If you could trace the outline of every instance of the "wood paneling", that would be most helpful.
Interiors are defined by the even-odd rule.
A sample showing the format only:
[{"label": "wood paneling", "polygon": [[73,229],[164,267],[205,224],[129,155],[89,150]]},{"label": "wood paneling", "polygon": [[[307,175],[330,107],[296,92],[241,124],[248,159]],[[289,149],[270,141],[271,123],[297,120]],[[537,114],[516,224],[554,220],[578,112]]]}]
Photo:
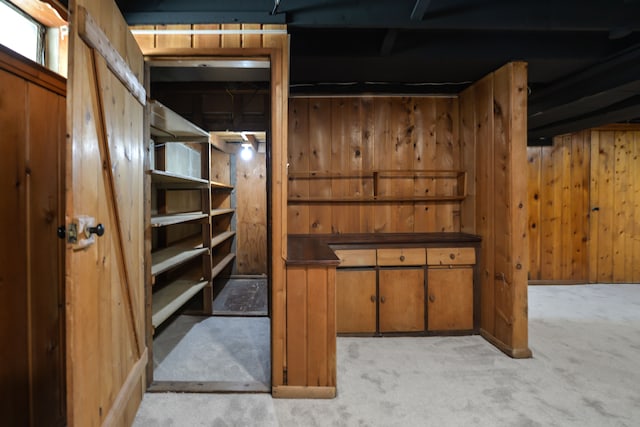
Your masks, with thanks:
[{"label": "wood paneling", "polygon": [[[153,49],[176,48],[247,48],[280,47],[284,35],[274,34],[250,34],[242,33],[242,30],[284,30],[287,26],[279,25],[250,24],[221,24],[173,25],[137,26],[132,26],[131,30],[160,30],[158,34],[153,35],[145,34],[136,34],[135,38],[144,54]],[[186,34],[162,34],[162,30],[185,30]],[[197,33],[201,30],[210,31],[223,30],[222,34]],[[191,34],[189,30],[195,30]]]},{"label": "wood paneling", "polygon": [[[472,123],[475,130],[476,186],[476,232],[483,237],[480,264],[481,296],[481,332],[489,340],[512,357],[530,357],[527,332],[527,274],[528,254],[526,200],[527,190],[527,175],[519,173],[526,163],[526,110],[527,92],[526,63],[514,62],[506,65],[482,79],[460,94],[464,107],[460,123],[466,123],[465,139],[470,138],[468,129]],[[470,155],[463,154],[464,163],[470,162]]]},{"label": "wood paneling", "polygon": [[28,296],[26,284],[27,270],[26,213],[25,151],[26,137],[26,108],[10,108],[11,104],[26,106],[27,82],[3,70],[0,73],[0,120],[3,142],[0,146],[2,165],[0,169],[0,198],[3,208],[0,212],[0,225],[4,228],[5,232],[0,249],[2,276],[0,280],[0,300],[2,304],[0,312],[0,334],[3,344],[0,350],[0,355],[3,361],[0,371],[2,375],[0,407],[7,416],[8,425],[29,425],[29,379],[28,320],[25,314],[28,306]]},{"label": "wood paneling", "polygon": [[635,260],[640,251],[637,209],[640,205],[640,187],[636,184],[640,167],[638,156],[640,149],[640,127],[613,126],[579,132],[554,138],[553,147],[528,147],[529,163],[529,199],[534,208],[530,212],[529,228],[530,266],[530,279],[570,283],[595,282],[599,283],[640,282],[640,275]]},{"label": "wood paneling", "polygon": [[267,275],[267,214],[266,191],[267,187],[266,164],[266,154],[254,153],[253,157],[246,161],[236,155],[236,178],[235,182],[236,202],[236,262],[237,274],[244,275]]},{"label": "wood paneling", "polygon": [[[0,145],[0,203],[3,207],[0,217],[0,225],[5,230],[0,249],[0,336],[3,344],[0,352],[1,366],[0,403],[4,422],[8,425],[43,425],[61,426],[65,424],[64,317],[64,282],[63,278],[64,252],[61,240],[57,238],[56,228],[63,223],[64,199],[65,96],[65,85],[62,79],[39,80],[38,74],[46,74],[41,67],[24,62],[20,63],[0,51],[0,126],[3,141]],[[23,78],[22,72],[29,72],[30,76]],[[56,91],[50,90],[53,83],[57,86]]]},{"label": "wood paneling", "polygon": [[528,223],[529,241],[529,279],[583,282],[588,281],[588,251],[587,244],[589,232],[589,175],[590,161],[589,130],[575,134],[556,137],[553,146],[527,148],[529,169],[528,180],[529,219]]},{"label": "wood paneling", "polygon": [[[318,176],[311,179],[290,179],[290,198],[318,197],[356,197],[373,194],[374,180],[370,175],[372,170],[403,171],[415,169],[424,170],[456,170],[461,168],[461,151],[458,134],[458,102],[456,98],[409,97],[341,97],[337,98],[295,98],[290,101],[291,120],[288,156],[290,173],[317,172]],[[460,231],[460,202],[429,202],[421,201],[396,203],[318,203],[311,206],[300,203],[289,203],[289,228],[298,233],[322,233]],[[457,192],[452,180],[405,176],[387,176],[378,180],[377,194],[381,196],[420,197]],[[333,178],[321,174],[335,174]]]},{"label": "wood paneling", "polygon": [[298,267],[288,266],[287,271],[287,350],[286,354],[288,386],[320,387],[336,387],[336,350],[335,346],[336,328],[336,313],[335,309],[336,291],[335,287],[336,275],[335,267]]},{"label": "wood paneling", "polygon": [[640,127],[612,127],[590,130],[590,151],[591,156],[590,173],[590,217],[589,232],[588,277],[590,282],[607,283],[640,282],[637,259],[640,249],[639,240],[640,230],[637,209],[640,205],[640,186],[637,182],[640,165]]}]

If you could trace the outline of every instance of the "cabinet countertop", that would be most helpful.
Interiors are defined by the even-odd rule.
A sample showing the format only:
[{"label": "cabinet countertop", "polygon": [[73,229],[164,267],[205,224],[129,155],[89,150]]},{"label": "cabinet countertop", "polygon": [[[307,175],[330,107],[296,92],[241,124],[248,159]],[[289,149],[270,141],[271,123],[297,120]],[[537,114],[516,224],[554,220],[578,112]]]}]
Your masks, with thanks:
[{"label": "cabinet countertop", "polygon": [[432,233],[371,233],[337,234],[288,234],[288,251],[286,265],[339,265],[340,261],[334,253],[334,249],[350,249],[410,247],[479,246],[482,237],[473,234],[453,232],[436,232]]}]

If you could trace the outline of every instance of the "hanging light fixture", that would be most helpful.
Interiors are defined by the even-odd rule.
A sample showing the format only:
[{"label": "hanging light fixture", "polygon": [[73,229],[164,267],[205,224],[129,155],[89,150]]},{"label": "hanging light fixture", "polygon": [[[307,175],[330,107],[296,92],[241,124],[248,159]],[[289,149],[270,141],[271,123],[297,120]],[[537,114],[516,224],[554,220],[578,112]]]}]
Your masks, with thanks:
[{"label": "hanging light fixture", "polygon": [[246,161],[252,160],[251,159],[253,155],[251,147],[252,146],[251,142],[245,132],[241,132],[240,134],[242,138],[243,141],[241,145],[242,146],[242,150],[240,154],[241,158]]},{"label": "hanging light fixture", "polygon": [[243,160],[247,161],[251,160],[253,156],[253,152],[251,148],[251,144],[249,143],[243,143],[242,145],[242,149],[240,155]]}]

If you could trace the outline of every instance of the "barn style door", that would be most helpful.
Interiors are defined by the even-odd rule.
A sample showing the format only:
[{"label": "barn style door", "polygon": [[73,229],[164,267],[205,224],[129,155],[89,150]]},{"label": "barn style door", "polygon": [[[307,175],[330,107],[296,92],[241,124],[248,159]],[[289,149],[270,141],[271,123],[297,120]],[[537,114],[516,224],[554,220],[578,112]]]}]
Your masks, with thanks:
[{"label": "barn style door", "polygon": [[144,68],[142,55],[125,22],[112,0],[78,0],[70,2],[70,46],[67,120],[66,227],[67,385],[68,422],[70,426],[130,425],[140,402],[145,386],[145,368],[147,357],[144,336],[143,168],[143,125],[145,94],[141,81]]}]

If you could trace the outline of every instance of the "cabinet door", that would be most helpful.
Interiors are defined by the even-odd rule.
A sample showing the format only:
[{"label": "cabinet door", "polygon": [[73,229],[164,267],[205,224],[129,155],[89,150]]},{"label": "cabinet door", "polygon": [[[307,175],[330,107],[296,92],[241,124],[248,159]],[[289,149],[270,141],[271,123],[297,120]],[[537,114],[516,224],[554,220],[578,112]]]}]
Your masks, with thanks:
[{"label": "cabinet door", "polygon": [[338,269],[336,274],[337,312],[337,333],[376,333],[376,274],[375,270],[343,270]]},{"label": "cabinet door", "polygon": [[406,332],[421,331],[425,330],[424,319],[424,269],[386,269],[379,272],[379,324],[380,332]]},{"label": "cabinet door", "polygon": [[428,270],[428,330],[433,331],[458,330],[468,330],[473,329],[473,270],[470,266],[465,268],[444,268]]}]

